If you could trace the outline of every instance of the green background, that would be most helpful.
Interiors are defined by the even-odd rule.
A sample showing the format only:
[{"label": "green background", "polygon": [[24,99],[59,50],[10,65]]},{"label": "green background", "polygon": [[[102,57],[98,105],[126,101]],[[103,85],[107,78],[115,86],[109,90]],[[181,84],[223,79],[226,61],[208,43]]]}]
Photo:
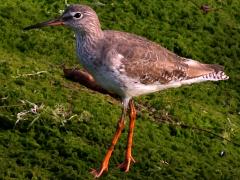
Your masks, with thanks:
[{"label": "green background", "polygon": [[[226,72],[231,78],[227,81],[202,83],[164,91],[136,98],[136,104],[138,112],[134,137],[133,156],[137,162],[131,168],[129,173],[121,172],[116,166],[124,160],[124,153],[127,136],[127,127],[116,147],[110,162],[109,172],[101,179],[238,179],[240,175],[240,106],[240,45],[240,0],[202,0],[196,1],[199,5],[206,4],[214,8],[220,8],[206,14],[190,0],[146,0],[116,1],[102,0],[100,1],[80,1],[95,9],[100,18],[103,29],[114,29],[138,34],[158,43],[182,56],[198,60],[205,63],[216,63],[224,66]],[[59,15],[64,8],[64,1],[42,0],[5,0],[0,3],[0,179],[93,179],[89,169],[99,167],[115,130],[116,124],[121,112],[121,104],[117,101],[108,96],[97,93],[64,78],[61,66],[63,63],[68,67],[79,67],[75,52],[75,42],[73,32],[66,28],[60,27],[50,27],[26,32],[22,30],[26,26],[50,19]],[[32,102],[38,106],[36,113],[29,112],[33,106]],[[68,3],[78,3],[78,1],[72,1]]]}]

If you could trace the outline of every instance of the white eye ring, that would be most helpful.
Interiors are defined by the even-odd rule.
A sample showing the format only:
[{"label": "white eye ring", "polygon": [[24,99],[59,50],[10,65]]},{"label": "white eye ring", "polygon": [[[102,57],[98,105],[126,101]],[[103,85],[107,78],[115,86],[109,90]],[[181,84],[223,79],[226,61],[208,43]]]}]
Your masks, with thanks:
[{"label": "white eye ring", "polygon": [[78,12],[74,14],[73,17],[77,19],[81,19],[83,17],[82,13]]}]

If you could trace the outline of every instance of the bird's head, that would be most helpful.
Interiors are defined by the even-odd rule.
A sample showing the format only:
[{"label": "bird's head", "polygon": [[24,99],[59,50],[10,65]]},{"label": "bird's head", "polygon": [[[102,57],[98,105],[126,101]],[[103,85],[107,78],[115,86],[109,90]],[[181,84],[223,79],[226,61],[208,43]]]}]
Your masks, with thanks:
[{"label": "bird's head", "polygon": [[96,13],[93,9],[88,6],[82,5],[72,5],[68,6],[61,16],[55,19],[44,22],[38,23],[34,25],[29,26],[23,29],[26,30],[27,30],[39,28],[47,26],[58,26],[62,25],[67,26],[75,30],[82,31],[82,32],[89,31],[100,28],[100,25],[98,17]]}]

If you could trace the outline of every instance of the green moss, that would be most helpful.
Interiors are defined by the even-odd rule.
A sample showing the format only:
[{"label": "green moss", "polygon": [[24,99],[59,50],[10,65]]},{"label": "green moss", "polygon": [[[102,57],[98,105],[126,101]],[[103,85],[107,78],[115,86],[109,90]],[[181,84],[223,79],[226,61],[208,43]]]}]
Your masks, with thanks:
[{"label": "green moss", "polygon": [[[170,1],[151,0],[113,1],[102,0],[103,6],[98,5],[95,1],[80,1],[93,7],[97,12],[102,23],[103,29],[113,29],[130,32],[141,35],[161,44],[179,55],[199,60],[206,63],[214,63],[224,65],[230,80],[222,82],[197,84],[176,89],[172,89],[136,98],[139,111],[135,129],[133,155],[137,162],[127,174],[119,171],[115,166],[124,159],[124,152],[127,136],[127,130],[124,131],[110,162],[109,174],[104,175],[103,179],[237,179],[240,175],[240,151],[238,146],[200,129],[204,129],[221,136],[240,145],[240,137],[239,133],[240,125],[240,64],[239,60],[240,50],[239,44],[240,34],[240,17],[239,13],[240,1],[236,0],[220,1],[195,1],[200,5],[206,3],[213,7],[222,9],[205,14],[192,3],[186,0]],[[0,156],[0,179],[93,179],[88,170],[99,167],[115,129],[121,110],[121,105],[109,97],[91,91],[80,85],[65,79],[61,67],[62,62],[68,66],[78,66],[75,53],[73,32],[64,28],[47,28],[26,32],[22,30],[25,26],[49,19],[60,14],[59,10],[64,9],[64,3],[52,0],[38,1],[25,0],[24,2],[19,0],[13,1],[7,0],[0,3]],[[32,112],[33,104],[37,105],[37,113]],[[17,121],[21,112],[26,113]],[[222,151],[226,152],[224,156],[219,155]],[[71,3],[80,2],[75,0]]]}]

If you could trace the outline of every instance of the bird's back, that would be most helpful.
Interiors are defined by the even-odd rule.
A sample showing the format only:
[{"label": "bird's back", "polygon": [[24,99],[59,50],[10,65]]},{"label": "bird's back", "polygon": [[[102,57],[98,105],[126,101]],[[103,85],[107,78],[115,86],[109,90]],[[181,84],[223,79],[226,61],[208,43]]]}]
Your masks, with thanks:
[{"label": "bird's back", "polygon": [[123,57],[121,60],[123,72],[124,72],[130,77],[139,79],[141,83],[146,84],[165,84],[193,79],[212,80],[223,80],[228,78],[223,71],[223,67],[219,65],[208,64],[204,64],[194,60],[181,57],[177,55],[156,43],[149,40],[145,38],[132,34],[124,32],[114,31],[106,30],[108,31],[104,31],[105,41],[107,49],[113,49],[119,54]]}]

